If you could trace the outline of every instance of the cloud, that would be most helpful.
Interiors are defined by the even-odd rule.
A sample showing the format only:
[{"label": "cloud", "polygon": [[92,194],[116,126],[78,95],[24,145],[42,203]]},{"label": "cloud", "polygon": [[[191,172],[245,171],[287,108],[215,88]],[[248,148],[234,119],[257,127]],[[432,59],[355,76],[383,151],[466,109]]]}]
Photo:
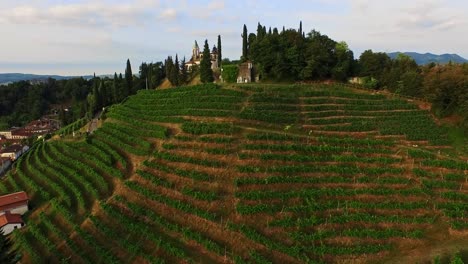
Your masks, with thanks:
[{"label": "cloud", "polygon": [[196,4],[192,6],[191,5],[187,11],[187,14],[191,17],[197,19],[210,21],[214,19],[212,18],[217,18],[217,22],[223,21],[227,14],[224,12],[226,7],[225,2],[224,0],[213,0],[206,5],[202,5]]},{"label": "cloud", "polygon": [[168,8],[164,10],[163,10],[160,15],[159,17],[164,20],[174,20],[176,19],[178,15],[176,10],[173,8]]},{"label": "cloud", "polygon": [[221,11],[225,9],[225,4],[224,0],[214,0],[207,5],[207,10],[211,12],[217,11]]},{"label": "cloud", "polygon": [[131,3],[123,4],[115,4],[109,5],[99,1],[92,1],[73,4],[60,4],[52,5],[47,7],[34,5],[20,5],[9,8],[4,8],[0,13],[0,21],[6,24],[43,24],[64,26],[77,27],[102,26],[118,26],[139,25],[144,23],[145,19],[149,14],[148,10],[157,6],[159,1],[149,0],[138,0]]}]

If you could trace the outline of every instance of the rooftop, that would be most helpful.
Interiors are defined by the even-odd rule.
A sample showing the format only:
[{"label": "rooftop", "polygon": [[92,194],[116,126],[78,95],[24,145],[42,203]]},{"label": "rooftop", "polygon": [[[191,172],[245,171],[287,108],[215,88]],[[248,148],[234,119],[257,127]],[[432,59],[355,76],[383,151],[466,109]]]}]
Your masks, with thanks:
[{"label": "rooftop", "polygon": [[24,223],[21,217],[21,215],[17,214],[11,214],[8,212],[4,213],[6,214],[0,215],[0,227],[2,227],[6,225],[6,224],[23,223]]},{"label": "rooftop", "polygon": [[11,145],[5,148],[0,150],[0,153],[9,153],[16,152],[14,153],[21,151],[23,148],[23,146],[18,144],[15,144]]},{"label": "rooftop", "polygon": [[22,191],[20,192],[18,192],[0,196],[0,207],[3,207],[12,204],[22,202],[26,202],[28,201],[28,197],[26,193],[27,192]]}]

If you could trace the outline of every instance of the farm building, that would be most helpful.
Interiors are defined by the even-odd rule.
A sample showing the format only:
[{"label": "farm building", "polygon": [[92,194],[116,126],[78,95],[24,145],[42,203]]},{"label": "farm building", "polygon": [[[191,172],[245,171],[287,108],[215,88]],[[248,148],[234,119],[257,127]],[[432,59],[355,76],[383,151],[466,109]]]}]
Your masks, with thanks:
[{"label": "farm building", "polygon": [[20,214],[12,214],[8,212],[4,213],[6,214],[0,215],[0,228],[3,232],[4,235],[8,235],[16,229],[18,229],[24,226],[24,223],[22,219]]},{"label": "farm building", "polygon": [[0,151],[0,157],[5,157],[9,158],[13,161],[17,159],[23,154],[29,150],[29,147],[25,145],[14,144],[12,145],[7,147],[1,150]]},{"label": "farm building", "polygon": [[27,212],[28,210],[28,205],[29,199],[26,193],[27,192],[22,191],[1,196],[0,197],[0,215],[2,215],[6,213],[17,214],[21,215]]},{"label": "farm building", "polygon": [[255,80],[254,68],[252,62],[248,62],[245,62],[239,65],[239,71],[237,79],[237,83],[247,83],[254,82]]}]

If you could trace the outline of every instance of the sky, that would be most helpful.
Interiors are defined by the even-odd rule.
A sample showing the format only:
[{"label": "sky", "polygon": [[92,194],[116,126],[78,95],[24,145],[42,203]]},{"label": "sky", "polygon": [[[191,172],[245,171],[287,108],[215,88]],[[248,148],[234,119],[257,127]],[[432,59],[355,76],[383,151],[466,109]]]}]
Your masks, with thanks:
[{"label": "sky", "polygon": [[142,62],[162,61],[169,55],[190,58],[192,46],[195,40],[202,44],[206,38],[211,48],[217,41],[217,36],[221,34],[223,57],[239,59],[242,47],[242,28],[245,23],[250,32],[256,32],[257,23],[274,28],[298,28],[301,20],[305,33],[315,29],[337,41],[346,41],[357,58],[364,50],[371,49],[376,52],[410,51],[437,53],[456,53],[468,59],[468,1],[464,0],[297,0],[280,1],[274,0],[126,0],[14,0],[0,0],[0,73],[12,72],[69,75],[111,74],[115,72],[124,72],[127,58],[131,61],[134,74]]}]

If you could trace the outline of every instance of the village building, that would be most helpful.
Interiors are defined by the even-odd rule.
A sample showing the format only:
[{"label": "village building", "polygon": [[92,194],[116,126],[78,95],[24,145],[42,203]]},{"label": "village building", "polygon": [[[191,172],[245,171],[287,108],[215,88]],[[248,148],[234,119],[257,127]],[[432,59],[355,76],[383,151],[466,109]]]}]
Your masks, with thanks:
[{"label": "village building", "polygon": [[24,223],[22,219],[20,214],[12,214],[8,212],[0,216],[0,228],[3,232],[4,235],[7,235],[14,231],[15,229],[19,229],[23,227]]},{"label": "village building", "polygon": [[6,139],[11,139],[12,137],[12,131],[0,131],[0,136],[4,137]]},{"label": "village building", "polygon": [[28,205],[29,199],[26,193],[27,192],[22,191],[1,196],[0,197],[0,215],[2,215],[6,213],[23,215],[25,213],[29,210]]},{"label": "village building", "polygon": [[[191,69],[195,66],[199,66],[203,57],[203,52],[200,52],[200,49],[196,40],[195,43],[192,49],[192,55],[191,59],[187,62],[186,61],[185,65],[188,71],[193,70]],[[213,47],[210,53],[211,65],[212,70],[216,70],[219,68],[218,61],[218,51],[216,46],[213,46]]]},{"label": "village building", "polygon": [[6,158],[10,158],[12,162],[13,161],[17,160],[18,158],[29,150],[29,147],[25,145],[15,144],[14,144],[0,150],[0,157]]},{"label": "village building", "polygon": [[60,121],[48,118],[40,118],[42,119],[34,120],[23,127],[19,128],[15,128],[8,131],[0,131],[0,135],[3,136],[7,139],[25,139],[34,136],[38,136],[43,135],[54,132],[60,128]]},{"label": "village building", "polygon": [[4,157],[0,157],[0,175],[1,175],[7,171],[11,165],[12,162],[10,158]]},{"label": "village building", "polygon": [[242,63],[239,66],[239,70],[237,79],[237,83],[246,83],[255,82],[255,74],[254,70],[253,63],[249,61]]}]

